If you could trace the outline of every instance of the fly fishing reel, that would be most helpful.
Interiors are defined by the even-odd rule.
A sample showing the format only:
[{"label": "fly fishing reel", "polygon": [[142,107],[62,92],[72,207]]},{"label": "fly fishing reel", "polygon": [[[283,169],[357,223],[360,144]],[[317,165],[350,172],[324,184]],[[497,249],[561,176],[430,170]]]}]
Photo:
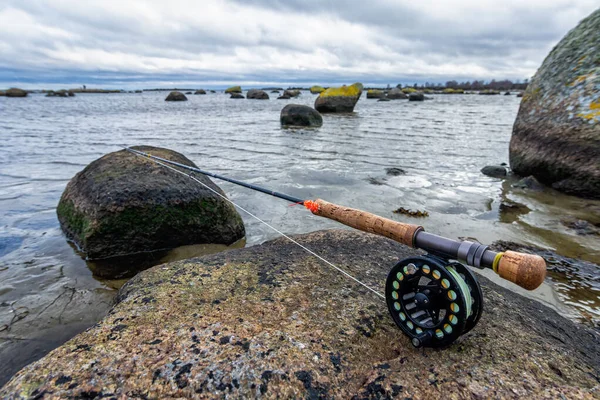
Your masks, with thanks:
[{"label": "fly fishing reel", "polygon": [[446,260],[432,255],[405,258],[394,266],[387,277],[385,292],[386,301],[393,320],[410,339],[414,347],[443,347],[449,345],[461,335],[471,330],[478,322],[483,310],[483,298],[480,286],[474,274],[463,264]]}]

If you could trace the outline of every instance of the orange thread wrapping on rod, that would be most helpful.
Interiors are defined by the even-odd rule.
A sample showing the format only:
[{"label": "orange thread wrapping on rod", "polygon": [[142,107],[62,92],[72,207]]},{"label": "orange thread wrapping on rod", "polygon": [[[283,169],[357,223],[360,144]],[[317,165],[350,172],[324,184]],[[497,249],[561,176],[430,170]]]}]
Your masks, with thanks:
[{"label": "orange thread wrapping on rod", "polygon": [[319,204],[311,200],[305,200],[304,202],[304,206],[314,214],[318,214],[319,210]]}]

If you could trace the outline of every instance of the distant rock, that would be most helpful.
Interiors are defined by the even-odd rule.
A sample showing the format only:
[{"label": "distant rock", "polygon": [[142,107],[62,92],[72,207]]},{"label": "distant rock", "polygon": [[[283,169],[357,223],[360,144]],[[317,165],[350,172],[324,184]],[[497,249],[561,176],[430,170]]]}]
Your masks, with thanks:
[{"label": "distant rock", "polygon": [[47,92],[46,97],[63,97],[65,98],[70,96],[74,96],[75,94],[66,90],[62,89],[62,90],[55,91],[51,90]]},{"label": "distant rock", "polygon": [[[57,213],[62,229],[86,254],[91,259],[96,259],[173,248],[184,245],[207,243],[230,244],[245,236],[245,231],[241,218],[232,205],[202,186],[179,174],[139,156],[122,150],[104,156],[92,162],[69,182],[58,204]],[[134,147],[157,156],[191,166],[196,166],[182,154],[166,149],[147,146]],[[218,192],[225,195],[209,178],[199,174],[196,178]]]},{"label": "distant rock", "polygon": [[290,99],[292,98],[288,95],[286,94],[282,94],[284,95],[278,97],[277,99],[283,99],[288,100],[286,99]]},{"label": "distant rock", "polygon": [[310,87],[310,92],[313,94],[319,94],[326,90],[322,87],[317,85]]},{"label": "distant rock", "polygon": [[385,170],[387,175],[392,176],[396,176],[405,175],[406,173],[406,171],[400,168],[394,167],[390,167],[392,168],[386,168]]},{"label": "distant rock", "polygon": [[533,176],[530,176],[523,178],[517,182],[511,185],[516,188],[535,190],[533,191],[540,191],[544,189],[544,185],[543,185]]},{"label": "distant rock", "polygon": [[301,93],[301,91],[299,90],[285,90],[283,94],[285,97],[286,95],[292,98],[298,97]]},{"label": "distant rock", "polygon": [[508,175],[508,171],[506,167],[499,165],[490,165],[482,168],[481,171],[483,174],[491,177],[502,178],[507,176]]},{"label": "distant rock", "polygon": [[189,91],[184,94],[186,94],[190,95],[194,93],[193,92]]},{"label": "distant rock", "polygon": [[[286,239],[282,238],[246,248],[157,266],[137,275],[119,290],[114,306],[104,319],[45,356],[19,371],[0,391],[0,398],[41,398],[64,399],[110,398],[327,399],[455,399],[521,398],[578,399],[595,397],[600,371],[600,339],[597,332],[570,321],[538,301],[518,295],[478,276],[485,298],[483,317],[473,330],[445,349],[414,349],[409,340],[394,323],[384,302]],[[319,231],[294,238],[369,286],[380,291],[391,268],[398,259],[417,256],[420,252],[382,237],[351,230]]]},{"label": "distant rock", "polygon": [[424,101],[425,99],[424,93],[422,92],[413,92],[408,95],[408,100],[411,101]]},{"label": "distant rock", "polygon": [[524,93],[525,92],[520,92],[518,93],[517,93],[516,97],[521,98],[523,97]]},{"label": "distant rock", "polygon": [[486,89],[486,90],[479,91],[479,95],[499,95],[500,93],[499,91]]},{"label": "distant rock", "polygon": [[137,94],[142,93],[144,92],[141,90],[135,90],[135,93],[139,93]]},{"label": "distant rock", "polygon": [[506,96],[508,96],[512,94],[508,91],[503,94]]},{"label": "distant rock", "polygon": [[246,98],[249,99],[268,100],[269,96],[265,91],[257,89],[250,89],[247,93]]},{"label": "distant rock", "polygon": [[24,90],[17,88],[10,88],[4,92],[4,96],[9,97],[26,97],[28,94],[28,92]]},{"label": "distant rock", "polygon": [[320,94],[315,101],[315,109],[322,113],[329,113],[352,112],[362,93],[363,86],[359,83],[356,83],[350,86],[334,87],[329,88]]},{"label": "distant rock", "polygon": [[379,98],[378,101],[379,102],[387,102],[391,101],[390,99],[386,97],[381,97],[383,98]]},{"label": "distant rock", "polygon": [[186,96],[182,93],[178,91],[173,91],[169,93],[169,94],[165,99],[165,101],[186,101],[188,100]]},{"label": "distant rock", "polygon": [[243,99],[245,98],[242,94],[238,93],[232,93],[230,97],[232,99]]},{"label": "distant rock", "polygon": [[210,93],[216,93],[216,91],[214,90],[210,90]]},{"label": "distant rock", "polygon": [[234,86],[227,88],[225,91],[225,93],[242,93],[242,90],[240,86]]},{"label": "distant rock", "polygon": [[279,94],[279,91],[277,90],[272,90],[271,93],[275,93]]},{"label": "distant rock", "polygon": [[406,99],[408,98],[407,94],[402,91],[402,90],[398,88],[394,88],[389,91],[388,90],[387,98],[391,100]]},{"label": "distant rock", "polygon": [[442,91],[442,94],[463,94],[465,93],[463,89],[459,89],[447,88]]},{"label": "distant rock", "polygon": [[323,118],[319,112],[312,108],[304,105],[288,104],[282,110],[280,116],[280,121],[283,126],[317,127],[322,126]]},{"label": "distant rock", "polygon": [[206,93],[206,91],[202,89],[199,89],[195,91],[194,94],[195,95],[205,95]]},{"label": "distant rock", "polygon": [[515,173],[522,176],[533,175],[541,182],[565,193],[586,198],[600,199],[600,61],[600,8],[582,21],[554,47],[530,82],[523,97],[514,126],[509,148],[510,164]]},{"label": "distant rock", "polygon": [[379,99],[383,97],[385,97],[385,92],[382,90],[370,89],[372,90],[368,90],[366,96],[367,99]]}]

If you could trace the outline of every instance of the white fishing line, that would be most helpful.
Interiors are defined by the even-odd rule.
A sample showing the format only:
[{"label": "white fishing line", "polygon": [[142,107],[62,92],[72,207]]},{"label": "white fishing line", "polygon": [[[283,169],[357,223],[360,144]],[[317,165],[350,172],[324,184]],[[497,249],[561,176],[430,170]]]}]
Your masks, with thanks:
[{"label": "white fishing line", "polygon": [[269,228],[287,239],[318,259],[322,261],[342,274],[370,291],[381,298],[385,300],[385,296],[340,268],[295,240],[252,213],[241,206],[235,203],[220,193],[210,187],[196,178],[193,174],[189,174],[153,158],[151,155],[141,154],[125,146],[126,150],[140,157],[147,158],[160,165],[192,179],[223,199],[244,212]]}]

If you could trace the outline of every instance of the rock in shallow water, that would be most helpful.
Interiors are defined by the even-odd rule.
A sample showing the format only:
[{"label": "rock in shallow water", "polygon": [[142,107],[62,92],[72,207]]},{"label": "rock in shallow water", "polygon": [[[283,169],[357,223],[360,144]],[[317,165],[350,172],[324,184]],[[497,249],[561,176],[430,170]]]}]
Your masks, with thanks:
[{"label": "rock in shallow water", "polygon": [[598,56],[600,45],[600,9],[593,13],[567,34],[550,53],[532,79],[523,97],[510,142],[510,164],[515,173],[522,176],[533,175],[541,182],[563,192],[579,196],[600,199],[600,66]]},{"label": "rock in shallow water", "polygon": [[[0,397],[23,397],[39,395],[63,397],[148,395],[160,398],[184,397],[281,398],[383,398],[397,397],[430,398],[549,397],[581,398],[592,395],[600,365],[600,342],[596,334],[567,320],[542,305],[501,288],[481,278],[488,307],[477,327],[446,350],[414,349],[389,316],[384,302],[283,238],[259,246],[158,266],[139,274],[121,289],[116,306],[103,321],[21,371],[0,392]],[[399,257],[414,255],[418,252],[386,239],[354,231],[319,231],[296,239],[372,287],[382,290],[387,272]]]},{"label": "rock in shallow water", "polygon": [[480,172],[485,175],[492,177],[502,178],[507,176],[508,172],[507,168],[505,166],[499,165],[490,165],[482,168]]},{"label": "rock in shallow water", "polygon": [[247,93],[246,97],[247,99],[251,99],[268,100],[269,96],[265,91],[257,89],[250,89]]},{"label": "rock in shallow water", "polygon": [[354,108],[362,93],[363,85],[359,83],[355,83],[354,85],[329,88],[320,94],[318,98],[315,101],[315,109],[322,113],[338,113],[353,112]]},{"label": "rock in shallow water", "polygon": [[178,91],[173,91],[169,93],[169,94],[165,99],[165,101],[186,101],[188,100],[186,96],[182,93]]},{"label": "rock in shallow water", "polygon": [[314,109],[305,105],[289,104],[282,109],[280,116],[280,121],[283,126],[317,127],[322,127],[323,119],[320,113]]},{"label": "rock in shallow water", "polygon": [[[99,258],[165,249],[191,244],[208,243],[230,244],[245,236],[245,231],[241,218],[232,205],[188,177],[174,172],[151,161],[123,150],[108,154],[90,164],[70,181],[63,194],[57,209],[58,218],[65,233],[83,249],[89,258]],[[179,153],[166,149],[147,146],[133,147],[186,165],[195,166],[189,159]],[[197,179],[222,194],[221,190],[207,177],[199,175]]]}]

